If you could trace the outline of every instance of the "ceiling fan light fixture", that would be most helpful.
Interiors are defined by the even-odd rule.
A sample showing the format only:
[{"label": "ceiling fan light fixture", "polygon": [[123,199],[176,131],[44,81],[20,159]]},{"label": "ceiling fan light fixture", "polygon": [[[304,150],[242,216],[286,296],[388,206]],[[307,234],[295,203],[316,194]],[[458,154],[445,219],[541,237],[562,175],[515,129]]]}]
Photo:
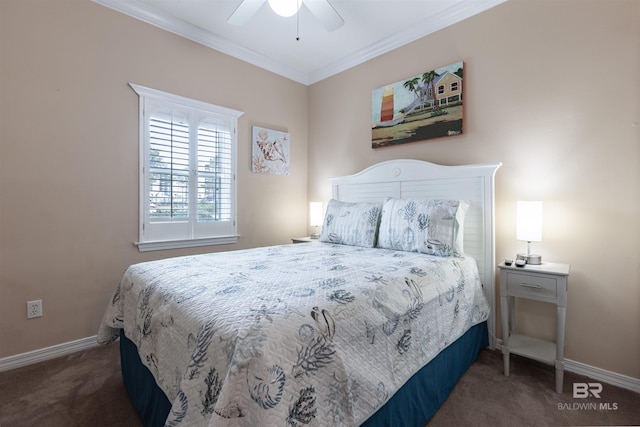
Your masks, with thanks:
[{"label": "ceiling fan light fixture", "polygon": [[296,14],[299,10],[302,4],[302,0],[268,0],[269,5],[274,12],[280,16],[285,17],[290,17]]}]

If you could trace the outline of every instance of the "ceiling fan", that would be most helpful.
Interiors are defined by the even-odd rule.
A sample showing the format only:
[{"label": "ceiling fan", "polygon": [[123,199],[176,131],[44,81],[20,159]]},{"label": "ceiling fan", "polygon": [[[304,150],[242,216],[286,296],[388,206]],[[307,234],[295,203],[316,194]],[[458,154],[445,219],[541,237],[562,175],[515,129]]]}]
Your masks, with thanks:
[{"label": "ceiling fan", "polygon": [[[268,0],[271,7],[275,12],[282,16],[291,16],[297,13],[303,3],[321,23],[327,31],[333,31],[341,27],[345,23],[342,18],[327,0]],[[227,20],[230,24],[239,25],[244,25],[257,11],[267,0],[243,0],[233,13]],[[294,7],[288,12],[279,12],[279,4]]]}]

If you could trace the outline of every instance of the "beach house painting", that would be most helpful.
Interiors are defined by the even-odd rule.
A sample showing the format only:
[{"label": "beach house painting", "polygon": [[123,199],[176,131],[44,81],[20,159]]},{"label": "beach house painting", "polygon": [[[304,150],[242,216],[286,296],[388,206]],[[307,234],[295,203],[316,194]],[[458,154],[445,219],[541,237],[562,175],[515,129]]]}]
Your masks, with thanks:
[{"label": "beach house painting", "polygon": [[372,91],[372,148],[376,148],[457,135],[463,133],[463,62],[459,61],[376,89]]}]

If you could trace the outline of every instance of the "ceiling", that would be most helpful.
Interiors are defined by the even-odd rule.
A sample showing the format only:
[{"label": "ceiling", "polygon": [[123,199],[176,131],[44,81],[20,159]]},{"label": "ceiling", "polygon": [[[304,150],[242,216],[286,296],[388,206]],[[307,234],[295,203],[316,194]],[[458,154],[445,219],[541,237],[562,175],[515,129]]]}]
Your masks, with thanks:
[{"label": "ceiling", "polygon": [[328,0],[344,21],[344,25],[329,33],[303,3],[297,15],[287,18],[280,17],[273,12],[266,0],[245,25],[231,25],[227,20],[240,4],[242,0],[92,0],[98,3],[187,38],[219,51],[306,85],[312,84],[394,49],[491,8],[508,0]]}]

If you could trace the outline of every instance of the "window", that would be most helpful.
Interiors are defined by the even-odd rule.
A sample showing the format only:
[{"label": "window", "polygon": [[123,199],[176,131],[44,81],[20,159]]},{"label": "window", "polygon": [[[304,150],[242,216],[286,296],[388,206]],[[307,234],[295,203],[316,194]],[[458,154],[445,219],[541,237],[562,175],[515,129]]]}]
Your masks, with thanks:
[{"label": "window", "polygon": [[140,98],[140,240],[136,243],[140,251],[231,243],[237,242],[236,211],[236,130],[237,120],[243,113],[237,111],[131,84]]}]

